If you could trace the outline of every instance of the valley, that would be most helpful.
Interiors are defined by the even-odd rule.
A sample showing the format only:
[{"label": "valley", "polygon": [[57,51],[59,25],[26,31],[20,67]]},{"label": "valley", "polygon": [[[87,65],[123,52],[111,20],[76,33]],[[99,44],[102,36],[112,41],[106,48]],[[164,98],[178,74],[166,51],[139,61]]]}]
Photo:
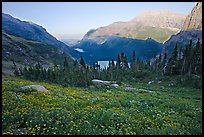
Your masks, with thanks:
[{"label": "valley", "polygon": [[[196,2],[188,14],[180,13],[173,11],[157,9],[158,10],[145,10],[130,20],[126,21],[116,21],[108,25],[99,27],[92,29],[89,27],[82,39],[60,38],[61,32],[69,34],[75,29],[78,34],[82,33],[77,31],[87,25],[87,20],[89,24],[108,19],[108,15],[102,16],[99,9],[95,12],[101,15],[99,19],[91,14],[85,14],[87,10],[95,10],[89,7],[78,15],[75,9],[70,7],[69,3],[64,3],[60,10],[43,9],[43,12],[36,18],[37,13],[30,14],[36,22],[46,23],[47,28],[50,24],[52,27],[48,29],[41,25],[22,19],[15,17],[18,13],[14,16],[2,11],[2,134],[5,135],[202,135],[202,2]],[[73,22],[79,26],[75,27],[67,25]],[[185,8],[186,3],[182,3],[181,7]],[[57,4],[46,8],[57,7]],[[24,3],[31,7],[38,3],[31,5]],[[95,18],[88,19],[91,15]],[[53,36],[53,30],[57,31]],[[175,8],[172,3],[171,7]],[[112,8],[116,8],[115,4]],[[50,14],[46,14],[48,10]],[[51,11],[55,11],[51,15]]]}]

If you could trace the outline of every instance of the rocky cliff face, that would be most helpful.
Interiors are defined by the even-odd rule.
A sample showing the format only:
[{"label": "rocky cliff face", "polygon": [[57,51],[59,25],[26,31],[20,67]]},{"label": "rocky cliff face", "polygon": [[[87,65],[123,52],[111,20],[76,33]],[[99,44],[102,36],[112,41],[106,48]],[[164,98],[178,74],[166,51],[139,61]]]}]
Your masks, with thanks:
[{"label": "rocky cliff face", "polygon": [[177,34],[176,35],[172,35],[170,39],[164,43],[164,49],[162,50],[163,54],[165,50],[167,54],[167,56],[170,56],[173,51],[174,48],[177,42],[178,47],[185,47],[185,45],[189,43],[190,40],[192,40],[193,45],[200,39],[201,44],[202,42],[202,2],[198,2],[194,8],[193,8],[191,12],[186,18],[183,26],[181,31]]},{"label": "rocky cliff face", "polygon": [[186,19],[182,28],[182,31],[194,29],[200,29],[201,31],[202,27],[202,2],[198,2],[191,12],[192,13],[188,15]]}]

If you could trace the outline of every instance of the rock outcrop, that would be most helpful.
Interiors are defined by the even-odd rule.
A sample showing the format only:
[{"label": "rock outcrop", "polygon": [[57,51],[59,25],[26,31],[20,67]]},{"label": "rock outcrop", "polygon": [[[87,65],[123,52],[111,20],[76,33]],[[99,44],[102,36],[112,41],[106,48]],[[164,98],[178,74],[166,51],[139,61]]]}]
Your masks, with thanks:
[{"label": "rock outcrop", "polygon": [[119,87],[119,85],[117,84],[112,84],[109,86],[115,87]]},{"label": "rock outcrop", "polygon": [[183,31],[194,29],[200,29],[201,31],[202,27],[202,2],[198,2],[191,12],[186,18],[186,19],[182,28],[182,32]]},{"label": "rock outcrop", "polygon": [[118,87],[120,86],[113,81],[105,81],[97,79],[93,79],[92,81],[93,85],[98,86],[109,86],[114,87]]},{"label": "rock outcrop", "polygon": [[25,86],[21,87],[21,91],[23,91],[27,89],[31,89],[44,92],[50,93],[51,92],[44,87],[40,85],[27,85],[29,86]]},{"label": "rock outcrop", "polygon": [[93,79],[92,82],[95,86],[107,86],[111,84],[109,81],[104,81],[96,79]]}]

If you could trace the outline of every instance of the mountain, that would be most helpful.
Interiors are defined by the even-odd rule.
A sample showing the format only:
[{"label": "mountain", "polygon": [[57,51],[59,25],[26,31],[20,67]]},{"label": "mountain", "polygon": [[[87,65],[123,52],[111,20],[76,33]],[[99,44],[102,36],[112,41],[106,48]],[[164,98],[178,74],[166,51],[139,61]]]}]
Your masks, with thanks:
[{"label": "mountain", "polygon": [[171,11],[146,11],[133,19],[127,22],[116,22],[107,26],[94,29],[90,30],[84,37],[84,39],[93,39],[97,37],[104,36],[108,36],[117,35],[122,37],[131,38],[142,39],[144,40],[150,37],[151,38],[157,41],[162,43],[169,39],[172,34],[175,34],[180,30],[187,15],[183,14],[179,14]]},{"label": "mountain", "polygon": [[39,42],[28,40],[21,37],[16,36],[9,34],[5,33],[7,32],[2,31],[2,60],[9,61],[13,59],[18,63],[28,65],[38,63],[36,62],[41,62],[41,64],[46,65],[55,64],[53,63],[58,63],[58,64],[63,62],[64,56],[67,56],[71,62],[72,58],[68,54],[62,50],[49,44],[46,44]]},{"label": "mountain", "polygon": [[25,21],[22,21],[18,19],[13,17],[10,15],[2,13],[2,30],[3,30],[7,33],[13,35],[24,38],[25,39],[40,42],[45,44],[49,44],[61,49],[65,52],[69,54],[70,58],[73,52],[67,45],[62,42],[58,40],[46,31],[46,29],[41,26],[38,25],[34,23]]},{"label": "mountain", "polygon": [[68,46],[72,46],[77,44],[77,42],[78,44],[80,40],[78,39],[61,39],[62,43],[63,42]]},{"label": "mountain", "polygon": [[185,21],[186,14],[180,14],[172,11],[164,10],[161,10],[157,11],[146,11],[142,13],[132,20],[133,22],[137,23],[141,23],[146,26],[149,26],[161,28],[168,28],[174,30],[180,30],[183,24],[184,19]]},{"label": "mountain", "polygon": [[178,47],[183,47],[187,44],[188,44],[191,39],[194,46],[197,41],[199,38],[201,43],[202,41],[202,2],[198,2],[194,8],[193,8],[191,12],[186,18],[182,27],[181,31],[175,35],[172,35],[170,39],[164,43],[164,47],[163,52],[166,51],[168,56],[169,55],[173,52],[173,50],[177,42]]},{"label": "mountain", "polygon": [[100,37],[98,40],[97,38],[93,40],[88,39],[84,39],[77,45],[71,47],[71,48],[80,52],[82,54],[75,56],[73,56],[79,60],[80,59],[80,55],[82,55],[86,63],[90,64],[91,65],[97,61],[102,61],[117,60],[118,53],[122,53],[123,51],[127,56],[129,63],[134,49],[136,52],[136,57],[139,58],[144,61],[151,59],[152,57],[160,52],[162,48],[162,44],[150,38],[146,39],[147,40],[142,40],[130,38],[120,37],[115,35],[113,36],[108,36]]},{"label": "mountain", "polygon": [[189,14],[186,18],[186,19],[182,28],[182,32],[183,31],[194,29],[197,29],[202,30],[202,2],[198,2],[191,12],[191,14]]},{"label": "mountain", "polygon": [[64,58],[65,56],[67,57],[69,62],[73,60],[70,58],[69,54],[58,48],[51,45],[25,39],[21,37],[15,36],[2,31],[2,72],[3,72],[11,74],[13,73],[13,66],[14,66],[12,62],[14,59],[14,61],[17,66],[18,67],[23,66],[21,67],[32,65],[39,63],[45,67],[49,67],[55,63],[59,64],[63,63]]}]

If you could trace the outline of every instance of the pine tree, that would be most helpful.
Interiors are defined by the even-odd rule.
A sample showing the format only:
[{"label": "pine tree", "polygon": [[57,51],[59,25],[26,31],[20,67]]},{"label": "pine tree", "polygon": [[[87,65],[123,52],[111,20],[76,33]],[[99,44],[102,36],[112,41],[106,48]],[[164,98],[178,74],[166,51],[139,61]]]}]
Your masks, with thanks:
[{"label": "pine tree", "polygon": [[29,75],[28,72],[27,67],[25,66],[24,66],[23,71],[23,75],[27,80]]},{"label": "pine tree", "polygon": [[173,52],[171,57],[170,58],[166,67],[166,74],[169,75],[174,75],[179,74],[179,69],[177,65],[178,61],[177,63],[178,54],[177,47],[177,43],[176,45]]},{"label": "pine tree", "polygon": [[135,65],[136,57],[135,49],[132,54],[131,63],[131,68],[134,69],[135,69]]},{"label": "pine tree", "polygon": [[123,70],[125,67],[125,55],[123,51],[121,54],[121,66]]},{"label": "pine tree", "polygon": [[23,75],[23,71],[22,67],[19,67],[19,75],[22,76]]},{"label": "pine tree", "polygon": [[162,56],[160,52],[158,63],[158,68],[160,68],[162,63]]},{"label": "pine tree", "polygon": [[166,52],[165,51],[164,56],[162,63],[162,74],[163,76],[166,72],[166,68],[167,56]]},{"label": "pine tree", "polygon": [[108,68],[106,69],[111,69],[112,67],[110,59],[109,61]]},{"label": "pine tree", "polygon": [[192,64],[192,73],[197,74],[201,74],[202,68],[202,51],[200,41],[200,40],[199,38],[194,49],[193,50],[191,62]]},{"label": "pine tree", "polygon": [[116,65],[117,69],[120,69],[121,65],[120,67],[121,62],[120,58],[120,54],[118,52],[118,56]]},{"label": "pine tree", "polygon": [[124,55],[124,68],[127,69],[129,68],[128,63],[128,61],[126,55]]},{"label": "pine tree", "polygon": [[191,64],[192,50],[192,41],[191,39],[188,45],[187,44],[185,49],[184,52],[183,58],[182,73],[184,74],[188,73],[190,75],[191,74],[191,70],[192,64]]},{"label": "pine tree", "polygon": [[139,58],[138,58],[136,62],[136,70],[139,71],[141,66],[141,62]]},{"label": "pine tree", "polygon": [[178,60],[176,65],[178,69],[178,73],[179,75],[182,74],[182,69],[183,59],[183,55],[182,51],[183,53],[183,49],[181,46],[178,53],[178,59],[177,57]]},{"label": "pine tree", "polygon": [[83,57],[81,55],[80,60],[80,64],[85,68],[86,67]]},{"label": "pine tree", "polygon": [[64,66],[64,71],[67,71],[68,70],[68,66],[67,57],[65,55],[64,59],[63,68]]},{"label": "pine tree", "polygon": [[15,76],[19,76],[20,74],[18,70],[16,68],[13,73]]},{"label": "pine tree", "polygon": [[111,65],[114,70],[115,66],[114,60],[112,60]]}]

